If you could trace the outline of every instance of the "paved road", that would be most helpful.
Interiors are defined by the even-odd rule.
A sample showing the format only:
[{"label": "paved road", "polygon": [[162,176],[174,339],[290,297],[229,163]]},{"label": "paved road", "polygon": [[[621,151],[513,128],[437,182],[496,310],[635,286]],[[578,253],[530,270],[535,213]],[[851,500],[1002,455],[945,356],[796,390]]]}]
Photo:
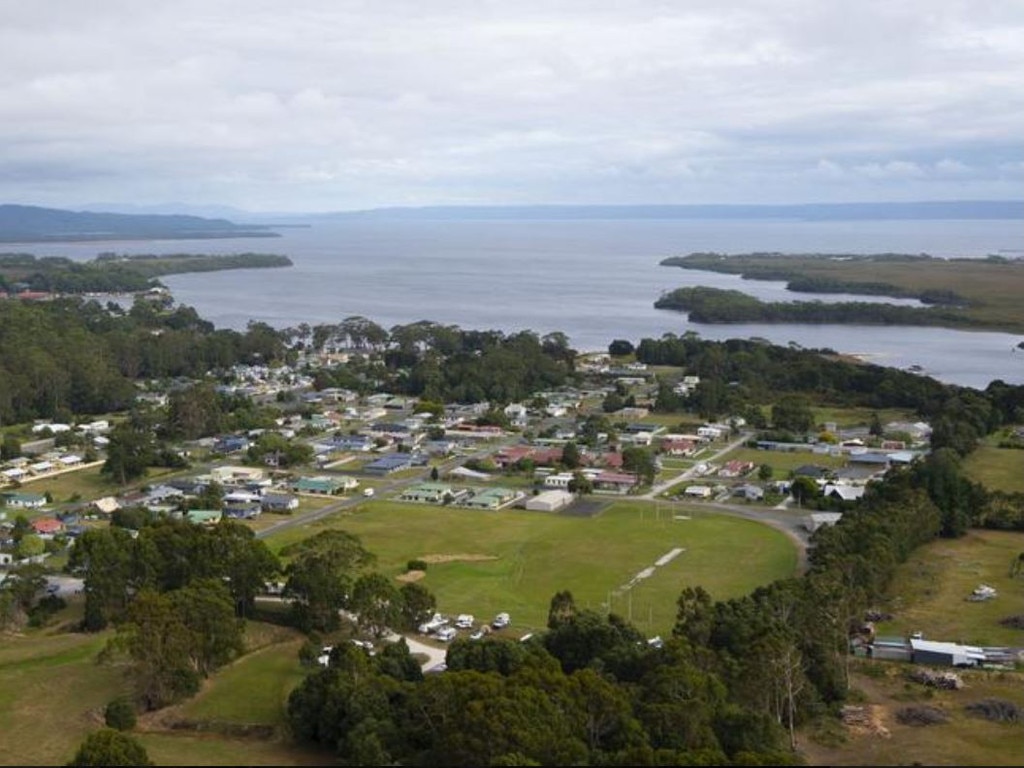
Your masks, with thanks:
[{"label": "paved road", "polygon": [[751,439],[753,433],[745,432],[708,458],[701,458],[699,462],[676,477],[655,485],[647,493],[637,496],[643,499],[654,499],[674,486],[699,476],[696,472],[696,467],[700,464],[707,464],[715,461],[744,444]]}]

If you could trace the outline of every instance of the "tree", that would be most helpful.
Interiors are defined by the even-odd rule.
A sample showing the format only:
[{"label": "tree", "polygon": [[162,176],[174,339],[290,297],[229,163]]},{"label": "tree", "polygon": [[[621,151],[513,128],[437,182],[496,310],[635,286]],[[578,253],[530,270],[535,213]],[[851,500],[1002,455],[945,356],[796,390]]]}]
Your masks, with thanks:
[{"label": "tree", "polygon": [[615,339],[609,344],[608,351],[609,355],[618,357],[632,355],[635,351],[634,345],[627,340]]},{"label": "tree", "polygon": [[376,638],[380,638],[387,634],[390,628],[397,625],[402,615],[401,595],[386,576],[377,572],[362,575],[355,581],[349,603],[350,610],[356,614],[359,626],[365,628]]},{"label": "tree", "polygon": [[771,479],[774,473],[774,469],[770,464],[764,463],[759,466],[758,471],[758,477],[763,483]]},{"label": "tree", "polygon": [[292,604],[293,618],[297,626],[304,630],[331,631],[339,626],[338,611],[346,605],[357,570],[373,562],[374,558],[362,545],[357,537],[340,530],[327,530],[282,550],[282,556],[295,556],[286,569],[285,595],[295,598]]},{"label": "tree", "polygon": [[222,581],[215,579],[203,579],[192,582],[184,588],[167,593],[171,600],[172,607],[179,617],[179,621],[187,627],[191,634],[188,653],[192,668],[203,677],[207,677],[214,671],[242,653],[243,649],[243,624],[236,616],[230,592]]},{"label": "tree", "polygon": [[137,739],[112,728],[103,728],[88,735],[80,746],[74,757],[67,765],[73,766],[154,766],[145,749]]},{"label": "tree", "polygon": [[111,431],[107,448],[107,458],[100,471],[122,485],[144,476],[153,459],[153,437],[150,431],[129,422],[125,422],[118,425]]},{"label": "tree", "polygon": [[791,431],[795,433],[804,434],[811,430],[814,424],[814,416],[809,404],[803,397],[796,395],[784,395],[772,406],[771,417],[773,425],[776,429]]},{"label": "tree", "polygon": [[90,529],[77,539],[69,557],[68,569],[73,573],[84,573],[85,610],[82,627],[88,631],[98,631],[120,617],[128,604],[132,591],[140,585],[135,567],[136,542],[126,529],[115,527],[105,529]]},{"label": "tree", "polygon": [[108,645],[107,654],[125,651],[131,660],[131,676],[138,699],[147,710],[158,709],[192,695],[199,689],[200,677],[192,662],[192,645],[195,639],[193,632],[183,623],[183,616],[172,597],[143,589],[135,598],[127,610],[125,620],[117,627],[117,633]]},{"label": "tree", "polygon": [[108,727],[120,731],[126,731],[131,730],[135,727],[137,719],[134,705],[128,697],[120,696],[110,701],[104,711],[104,721]]},{"label": "tree", "polygon": [[791,481],[790,492],[793,497],[800,505],[804,505],[809,501],[819,496],[821,491],[817,484],[812,478],[805,476],[798,476]]},{"label": "tree", "polygon": [[20,558],[30,558],[38,556],[44,553],[45,549],[45,542],[39,535],[33,534],[27,534],[22,537],[17,546],[17,553]]},{"label": "tree", "polygon": [[21,456],[21,442],[13,435],[9,433],[4,435],[2,443],[0,443],[0,460],[7,461]]},{"label": "tree", "polygon": [[432,616],[436,609],[436,598],[430,591],[420,584],[413,582],[402,584],[399,590],[401,597],[402,612],[400,622],[401,627],[406,630],[414,630],[424,623]]},{"label": "tree", "polygon": [[637,475],[639,482],[649,485],[653,482],[657,472],[657,468],[654,454],[650,450],[640,446],[628,446],[622,450],[622,467],[624,471],[633,472]]},{"label": "tree", "polygon": [[573,470],[580,467],[582,459],[578,445],[574,441],[570,440],[563,445],[561,462],[566,469]]}]

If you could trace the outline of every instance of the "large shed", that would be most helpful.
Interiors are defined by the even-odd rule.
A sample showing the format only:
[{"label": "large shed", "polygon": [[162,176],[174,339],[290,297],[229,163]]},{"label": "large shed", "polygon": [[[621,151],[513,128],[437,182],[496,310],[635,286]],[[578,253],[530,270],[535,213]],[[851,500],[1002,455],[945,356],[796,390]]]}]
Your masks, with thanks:
[{"label": "large shed", "polygon": [[533,511],[539,511],[552,512],[560,510],[572,502],[575,498],[574,494],[567,491],[559,490],[550,490],[538,494],[529,498],[525,504],[525,509]]}]

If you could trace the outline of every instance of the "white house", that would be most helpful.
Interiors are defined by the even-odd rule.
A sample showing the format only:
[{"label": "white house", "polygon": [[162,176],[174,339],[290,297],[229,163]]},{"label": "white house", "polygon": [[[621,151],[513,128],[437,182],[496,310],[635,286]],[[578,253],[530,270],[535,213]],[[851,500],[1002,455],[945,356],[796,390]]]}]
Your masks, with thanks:
[{"label": "white house", "polygon": [[547,488],[554,488],[563,489],[567,488],[574,477],[573,473],[554,473],[544,478],[544,486]]}]

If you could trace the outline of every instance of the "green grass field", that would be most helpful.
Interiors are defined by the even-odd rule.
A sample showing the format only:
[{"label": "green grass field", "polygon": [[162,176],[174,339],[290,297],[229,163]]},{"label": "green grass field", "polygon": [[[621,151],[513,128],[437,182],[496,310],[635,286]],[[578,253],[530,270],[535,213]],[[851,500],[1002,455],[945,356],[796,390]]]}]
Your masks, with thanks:
[{"label": "green grass field", "polygon": [[127,683],[119,668],[96,664],[95,657],[106,644],[109,634],[89,635],[65,632],[57,634],[35,630],[22,635],[4,635],[0,641],[0,734],[0,762],[11,765],[59,765],[71,759],[83,737],[103,724],[103,709],[111,699],[127,691]]},{"label": "green grass field", "polygon": [[[877,765],[982,766],[1021,765],[1024,759],[1024,722],[996,723],[968,715],[964,706],[990,697],[1009,701],[1024,708],[1024,677],[1019,673],[976,671],[961,672],[965,688],[955,691],[935,690],[907,681],[903,675],[908,665],[896,662],[877,662],[859,660],[852,665],[851,683],[883,731],[846,731],[839,744],[822,745],[814,739],[815,724],[803,729],[797,739],[809,765],[852,766]],[[900,709],[915,705],[925,705],[937,708],[949,716],[949,723],[924,727],[901,724],[895,716]],[[845,731],[833,721],[832,734]]]},{"label": "green grass field", "polygon": [[969,477],[990,489],[1011,492],[1024,492],[1024,450],[998,447],[999,436],[991,436],[965,459],[964,467]]},{"label": "green grass field", "polygon": [[[673,520],[666,511],[656,521],[654,505],[648,502],[616,502],[596,517],[589,518],[511,510],[488,512],[388,502],[361,505],[360,513],[338,515],[315,525],[271,537],[267,542],[275,549],[329,527],[339,527],[360,537],[365,547],[378,556],[378,570],[396,576],[404,572],[408,561],[417,558],[448,560],[430,564],[422,583],[437,596],[441,612],[471,613],[485,620],[502,610],[511,613],[517,630],[532,631],[545,627],[550,599],[558,590],[571,590],[579,607],[604,611],[610,609],[630,619],[647,634],[666,634],[674,623],[675,601],[683,587],[701,585],[717,599],[739,596],[776,579],[794,575],[797,559],[796,549],[784,534],[758,523],[694,510],[689,520]],[[684,552],[630,589],[624,589],[635,576],[675,548],[684,548]],[[722,563],[742,563],[742,567],[723,568]]]},{"label": "green grass field", "polygon": [[[877,632],[883,635],[906,635],[914,631],[922,631],[925,638],[991,646],[1024,646],[1024,631],[1001,626],[999,620],[1010,615],[1024,614],[1024,577],[1010,577],[1009,572],[1012,562],[1024,549],[1024,533],[976,530],[956,540],[940,539],[916,551],[899,570],[884,610],[894,614],[894,620],[878,625]],[[979,584],[988,584],[999,592],[995,599],[983,602],[970,602],[965,599]]]},{"label": "green grass field", "polygon": [[[773,479],[786,479],[791,471],[803,465],[814,465],[834,469],[842,468],[848,460],[843,456],[837,457],[814,453],[809,450],[789,452],[760,450],[740,447],[724,456],[717,463],[722,464],[733,460],[754,462],[756,466],[767,464],[774,469]],[[756,468],[754,473],[756,477]]]}]

